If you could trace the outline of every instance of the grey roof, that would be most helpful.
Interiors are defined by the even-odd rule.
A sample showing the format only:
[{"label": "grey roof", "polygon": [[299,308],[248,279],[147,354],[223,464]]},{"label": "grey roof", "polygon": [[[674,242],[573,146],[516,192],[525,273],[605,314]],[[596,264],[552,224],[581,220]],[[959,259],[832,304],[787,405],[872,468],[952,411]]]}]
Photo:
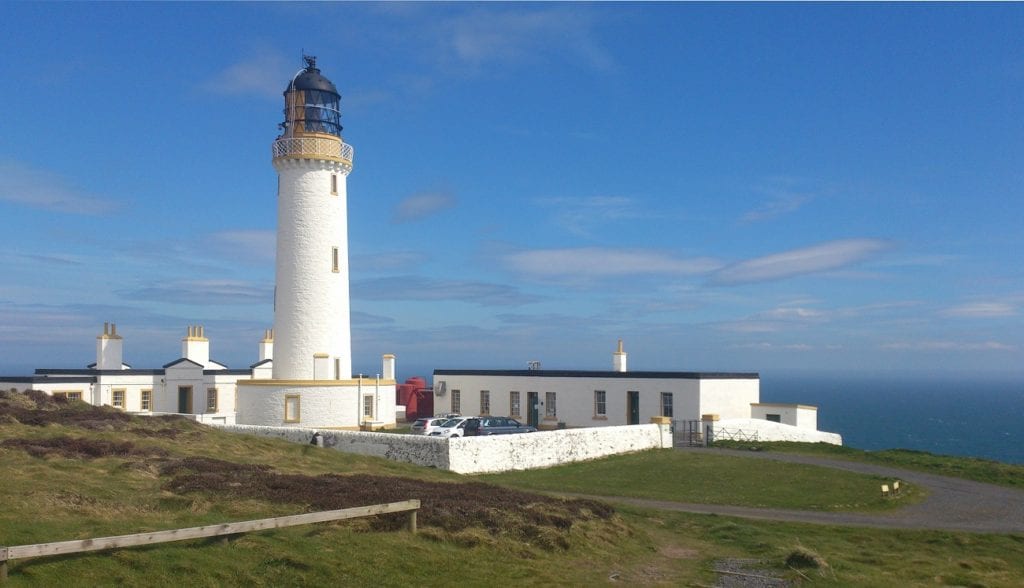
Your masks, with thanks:
[{"label": "grey roof", "polygon": [[755,372],[680,372],[658,371],[628,371],[624,372],[614,371],[562,370],[486,370],[464,369],[435,369],[433,373],[435,377],[448,375],[457,376],[535,377],[581,378],[658,379],[759,379],[759,374]]}]

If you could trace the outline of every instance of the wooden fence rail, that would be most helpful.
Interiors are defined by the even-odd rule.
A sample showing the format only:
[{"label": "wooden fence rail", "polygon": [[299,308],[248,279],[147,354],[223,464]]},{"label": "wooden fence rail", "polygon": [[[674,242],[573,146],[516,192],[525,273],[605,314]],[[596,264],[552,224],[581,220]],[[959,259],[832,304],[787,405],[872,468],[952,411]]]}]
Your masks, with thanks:
[{"label": "wooden fence rail", "polygon": [[136,546],[241,533],[315,523],[372,516],[382,514],[409,511],[408,530],[416,534],[417,511],[420,507],[420,500],[413,499],[405,501],[345,509],[205,526],[118,536],[19,546],[0,547],[0,583],[7,579],[7,561],[16,559],[57,555]]}]

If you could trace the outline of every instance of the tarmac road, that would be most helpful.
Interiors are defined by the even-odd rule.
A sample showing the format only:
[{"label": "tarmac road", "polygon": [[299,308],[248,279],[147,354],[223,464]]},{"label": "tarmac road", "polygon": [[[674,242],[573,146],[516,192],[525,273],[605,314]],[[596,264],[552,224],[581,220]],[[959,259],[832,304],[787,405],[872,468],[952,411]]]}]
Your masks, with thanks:
[{"label": "tarmac road", "polygon": [[958,531],[985,533],[1024,533],[1024,491],[1005,487],[884,466],[794,454],[703,448],[675,448],[679,451],[711,453],[754,459],[765,459],[814,465],[897,479],[928,489],[929,495],[922,501],[894,511],[868,514],[756,508],[736,506],[683,503],[623,497],[591,496],[590,498],[638,505],[658,509],[772,520],[883,528]]}]

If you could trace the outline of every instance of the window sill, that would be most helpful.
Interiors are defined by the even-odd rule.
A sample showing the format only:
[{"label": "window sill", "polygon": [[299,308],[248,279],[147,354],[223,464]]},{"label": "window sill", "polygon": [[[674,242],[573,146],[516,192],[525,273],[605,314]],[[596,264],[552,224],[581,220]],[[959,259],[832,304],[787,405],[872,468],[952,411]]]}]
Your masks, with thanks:
[{"label": "window sill", "polygon": [[607,421],[609,417],[602,415],[596,415],[592,417],[592,420],[596,420]]}]

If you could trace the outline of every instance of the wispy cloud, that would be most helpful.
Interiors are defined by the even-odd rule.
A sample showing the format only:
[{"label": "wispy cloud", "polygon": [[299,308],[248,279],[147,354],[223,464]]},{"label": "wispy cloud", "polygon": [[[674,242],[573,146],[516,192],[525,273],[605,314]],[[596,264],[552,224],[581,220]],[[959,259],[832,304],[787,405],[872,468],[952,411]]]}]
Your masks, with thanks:
[{"label": "wispy cloud", "polygon": [[950,307],[940,311],[940,315],[948,317],[973,318],[998,318],[1014,316],[1018,315],[1018,308],[1013,304],[1007,302],[991,301],[984,302],[980,301],[978,302],[968,303]]},{"label": "wispy cloud", "polygon": [[994,341],[970,342],[960,342],[944,340],[927,340],[911,342],[894,342],[882,344],[881,348],[886,350],[909,351],[1012,351],[1017,350],[1016,346]]},{"label": "wispy cloud", "polygon": [[756,190],[768,197],[760,206],[744,214],[740,219],[741,224],[746,224],[770,220],[795,212],[814,199],[814,195],[809,190],[797,188],[797,181],[790,178],[774,178]]},{"label": "wispy cloud", "polygon": [[442,50],[449,60],[477,70],[499,66],[515,65],[567,59],[597,70],[606,70],[615,67],[615,61],[596,39],[595,29],[598,21],[594,12],[577,7],[559,7],[475,10],[452,18],[442,26]]},{"label": "wispy cloud", "polygon": [[206,240],[210,250],[219,255],[235,260],[243,260],[255,263],[272,263],[275,257],[276,235],[274,230],[239,229],[219,232],[211,234]]},{"label": "wispy cloud", "polygon": [[543,207],[555,209],[554,222],[571,233],[582,236],[589,236],[593,230],[605,224],[626,219],[638,218],[640,214],[634,209],[632,199],[618,196],[576,197],[563,197],[538,199],[537,203]]},{"label": "wispy cloud", "polygon": [[876,239],[848,239],[827,242],[807,247],[747,260],[722,268],[711,279],[711,284],[726,285],[776,280],[802,275],[834,270],[869,259],[890,248],[890,243]]},{"label": "wispy cloud", "polygon": [[412,195],[402,200],[396,207],[392,216],[392,222],[397,224],[422,220],[441,211],[454,207],[457,201],[453,194],[445,192],[426,192]]},{"label": "wispy cloud", "polygon": [[67,182],[48,171],[31,167],[14,161],[0,160],[0,201],[56,212],[87,215],[102,215],[115,211],[120,205],[114,201],[93,196],[72,186]]},{"label": "wispy cloud", "polygon": [[297,63],[290,65],[281,54],[266,52],[261,53],[229,65],[200,84],[203,89],[214,93],[226,95],[244,95],[253,94],[266,97],[280,97],[285,88],[285,84],[300,68]]},{"label": "wispy cloud", "polygon": [[456,301],[468,302],[486,306],[516,306],[540,301],[541,297],[524,293],[514,286],[482,282],[451,280],[438,280],[415,276],[395,276],[353,282],[351,289],[353,298],[368,300],[387,300]]},{"label": "wispy cloud", "polygon": [[235,280],[179,280],[166,282],[156,285],[116,291],[118,295],[130,300],[153,301],[176,304],[203,305],[270,304],[273,299],[273,289],[271,285]]},{"label": "wispy cloud", "polygon": [[716,260],[704,257],[682,258],[661,252],[645,250],[622,250],[603,248],[567,248],[524,251],[508,254],[503,257],[504,264],[514,271],[535,276],[598,277],[646,274],[660,274],[689,275],[706,273],[721,267],[721,263]]}]

